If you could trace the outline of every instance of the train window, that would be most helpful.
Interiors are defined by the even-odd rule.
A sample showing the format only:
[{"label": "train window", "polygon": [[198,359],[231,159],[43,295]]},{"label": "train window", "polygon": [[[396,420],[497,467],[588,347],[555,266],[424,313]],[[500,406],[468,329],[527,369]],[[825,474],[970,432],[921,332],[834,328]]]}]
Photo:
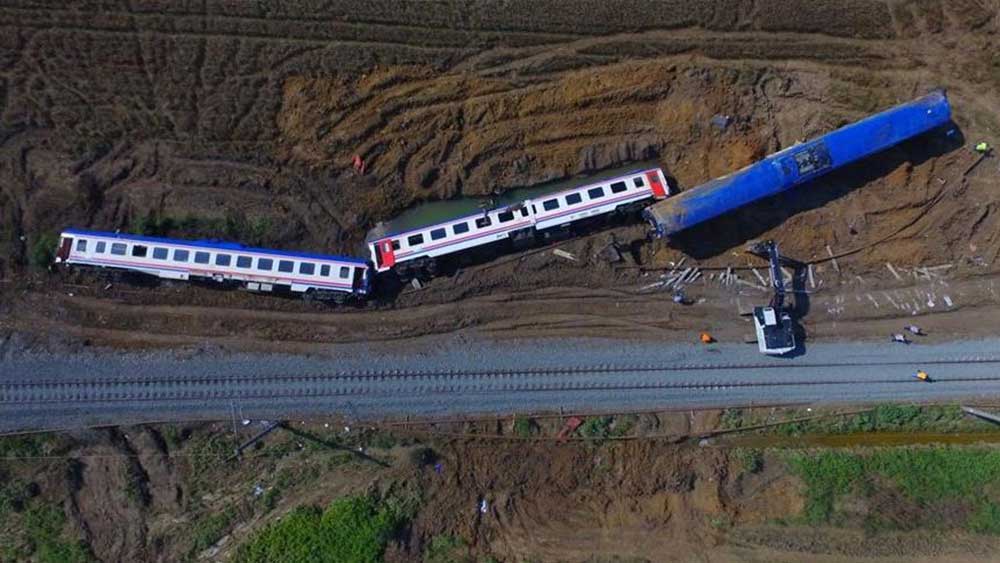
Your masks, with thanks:
[{"label": "train window", "polygon": [[252,264],[252,257],[248,256],[238,256],[236,262],[236,268],[250,268]]},{"label": "train window", "polygon": [[126,244],[122,243],[112,243],[111,248],[111,254],[118,255],[126,255]]},{"label": "train window", "polygon": [[98,253],[105,253],[106,249],[106,244],[104,241],[101,241],[97,242],[95,251]]},{"label": "train window", "polygon": [[180,249],[175,249],[173,255],[173,260],[176,262],[187,262],[189,258],[189,251]]},{"label": "train window", "polygon": [[399,250],[400,248],[400,241],[397,239],[393,240],[392,241],[392,246],[393,250]]},{"label": "train window", "polygon": [[483,216],[475,220],[475,224],[478,229],[489,227],[492,223],[491,219],[487,216]]},{"label": "train window", "polygon": [[313,263],[301,262],[299,265],[299,273],[305,275],[314,275],[315,271],[315,264]]},{"label": "train window", "polygon": [[467,222],[458,223],[453,225],[452,229],[454,234],[456,235],[468,232],[470,228]]},{"label": "train window", "polygon": [[528,217],[529,213],[527,209],[528,208],[523,207],[519,210],[522,217]]},{"label": "train window", "polygon": [[508,210],[498,214],[497,217],[500,223],[508,222],[514,219],[514,215],[513,212]]},{"label": "train window", "polygon": [[146,257],[148,248],[143,245],[134,245],[130,254],[134,257]]},{"label": "train window", "polygon": [[229,266],[231,262],[231,255],[225,254],[216,254],[215,260],[215,264],[219,266]]},{"label": "train window", "polygon": [[633,180],[635,187],[642,187],[644,186],[644,182],[642,177],[635,177]]},{"label": "train window", "polygon": [[558,209],[560,205],[557,199],[551,199],[543,202],[543,209],[547,211]]},{"label": "train window", "polygon": [[268,258],[259,258],[257,262],[257,269],[264,271],[271,271],[273,268],[273,260]]},{"label": "train window", "polygon": [[572,205],[580,203],[582,200],[582,196],[578,193],[571,193],[566,196],[566,201],[567,205]]},{"label": "train window", "polygon": [[415,234],[417,235],[412,235],[407,238],[407,242],[409,246],[416,246],[424,243],[424,239],[423,234]]},{"label": "train window", "polygon": [[157,247],[153,249],[152,258],[159,260],[166,260],[168,257],[168,248]]},{"label": "train window", "polygon": [[76,251],[81,252],[86,252],[87,246],[87,241],[83,239],[77,239]]},{"label": "train window", "polygon": [[278,271],[286,273],[290,273],[293,272],[294,266],[293,262],[285,260],[280,260],[278,264]]},{"label": "train window", "polygon": [[208,252],[197,251],[194,258],[195,263],[204,264],[209,264],[210,256]]},{"label": "train window", "polygon": [[350,273],[350,269],[351,268],[344,266],[340,268],[339,275],[340,278],[346,279],[349,277]]},{"label": "train window", "polygon": [[611,184],[611,193],[620,193],[627,190],[627,185],[623,182],[618,182]]},{"label": "train window", "polygon": [[430,236],[432,240],[438,240],[446,237],[446,231],[444,228],[435,229],[430,232]]},{"label": "train window", "polygon": [[322,264],[320,270],[320,275],[324,277],[329,277],[331,268],[329,264]]}]

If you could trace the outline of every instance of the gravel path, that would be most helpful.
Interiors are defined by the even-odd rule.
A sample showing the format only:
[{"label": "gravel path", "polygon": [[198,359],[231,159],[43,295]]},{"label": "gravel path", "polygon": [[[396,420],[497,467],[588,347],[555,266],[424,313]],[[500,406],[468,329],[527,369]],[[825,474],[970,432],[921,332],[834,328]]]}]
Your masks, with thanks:
[{"label": "gravel path", "polygon": [[[238,355],[186,351],[133,354],[97,352],[71,356],[16,354],[0,362],[0,431],[61,428],[171,420],[228,419],[235,408],[243,418],[272,419],[337,413],[357,418],[557,411],[601,411],[791,403],[844,403],[950,400],[996,397],[1000,392],[1000,340],[965,342],[944,345],[810,344],[808,353],[795,358],[767,358],[748,345],[714,345],[710,346],[634,344],[605,340],[569,340],[499,344],[454,338],[422,340],[397,353],[376,352],[363,345],[332,346],[324,356]],[[932,384],[918,382],[910,376],[921,367],[938,380]]]}]

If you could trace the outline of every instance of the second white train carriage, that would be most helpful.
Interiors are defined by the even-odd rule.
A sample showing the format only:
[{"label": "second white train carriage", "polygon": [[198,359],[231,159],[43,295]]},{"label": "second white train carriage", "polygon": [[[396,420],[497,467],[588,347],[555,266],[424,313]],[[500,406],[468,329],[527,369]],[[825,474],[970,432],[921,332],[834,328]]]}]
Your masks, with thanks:
[{"label": "second white train carriage", "polygon": [[366,240],[375,269],[381,273],[392,269],[403,270],[419,262],[431,265],[436,258],[506,239],[514,241],[531,240],[537,232],[570,225],[582,220],[623,209],[629,209],[647,200],[657,200],[665,198],[673,193],[661,168],[650,168],[633,172],[507,205],[414,228],[393,230],[391,223],[371,230]]},{"label": "second white train carriage", "polygon": [[192,241],[106,232],[71,229],[62,232],[55,262],[138,272],[165,279],[182,280],[209,280],[222,283],[237,283],[250,290],[263,292],[287,291],[321,299],[340,301],[349,296],[365,297],[371,290],[371,270],[366,260],[347,257],[254,248],[232,243],[205,241]]}]

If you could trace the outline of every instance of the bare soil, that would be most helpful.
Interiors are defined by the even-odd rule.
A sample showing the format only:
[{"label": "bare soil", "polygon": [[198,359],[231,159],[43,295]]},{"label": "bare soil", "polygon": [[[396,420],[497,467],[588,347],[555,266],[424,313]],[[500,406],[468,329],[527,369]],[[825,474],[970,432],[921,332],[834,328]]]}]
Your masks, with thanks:
[{"label": "bare soil", "polygon": [[[874,533],[848,521],[839,527],[808,527],[797,523],[804,506],[803,485],[789,469],[779,447],[795,447],[799,438],[774,436],[769,449],[759,450],[759,466],[748,468],[744,450],[717,438],[706,444],[695,437],[727,425],[718,411],[639,414],[615,418],[609,429],[630,438],[554,440],[563,418],[542,418],[532,421],[530,437],[517,432],[511,419],[453,422],[380,428],[357,427],[335,419],[292,422],[247,452],[241,461],[224,461],[234,444],[256,432],[256,427],[240,428],[238,438],[228,423],[107,429],[39,439],[41,455],[12,455],[0,461],[0,485],[36,488],[33,497],[6,517],[0,555],[21,537],[25,512],[46,502],[68,515],[63,537],[84,539],[96,557],[104,561],[228,560],[238,543],[298,505],[324,505],[344,495],[369,494],[416,500],[420,508],[388,548],[386,561],[418,561],[435,537],[458,537],[462,546],[454,556],[505,561],[764,561],[958,561],[986,557],[997,549],[997,539],[954,531],[949,515],[942,511],[937,534],[919,534],[907,529],[908,516],[916,507],[891,487],[877,488],[869,505],[855,507],[860,514],[875,514],[895,526]],[[777,420],[799,414],[764,408],[749,414],[762,420]]]},{"label": "bare soil", "polygon": [[[0,8],[6,52],[0,62],[0,256],[3,329],[112,345],[180,345],[210,337],[247,348],[260,340],[323,341],[389,339],[467,327],[488,327],[488,334],[606,334],[611,326],[655,326],[654,337],[686,334],[696,325],[724,332],[733,323],[730,300],[689,313],[666,308],[655,297],[629,299],[632,312],[622,321],[616,292],[646,283],[631,266],[664,267],[686,255],[690,265],[746,265],[738,251],[750,238],[775,238],[787,254],[802,260],[825,259],[827,245],[843,257],[822,292],[863,275],[866,291],[893,284],[882,263],[908,267],[955,263],[948,280],[995,273],[999,249],[995,157],[963,177],[973,157],[961,141],[998,138],[997,9],[981,3],[835,0],[821,2],[731,1],[612,9],[599,2],[572,10],[553,4],[302,3],[282,8],[211,2],[196,8],[174,3],[13,3]],[[795,192],[746,208],[670,243],[647,241],[642,226],[619,227],[566,246],[583,259],[575,265],[545,253],[437,281],[427,291],[383,298],[386,302],[326,321],[308,313],[326,312],[293,301],[172,287],[97,290],[105,284],[91,278],[29,280],[25,264],[37,242],[67,226],[159,232],[166,235],[222,237],[277,247],[363,254],[361,242],[368,227],[422,201],[486,194],[650,158],[659,161],[684,188],[733,170],[775,150],[934,88],[947,87],[960,135],[915,140]],[[607,267],[592,257],[613,235],[628,248],[624,269]],[[511,303],[529,299],[536,315],[509,321]],[[328,326],[307,337],[288,327],[304,319]],[[726,131],[714,130],[708,119],[719,112],[734,119]],[[350,165],[354,154],[365,158],[368,172],[359,176]],[[970,324],[955,321],[952,336],[961,337]],[[842,337],[883,336],[863,328]],[[93,298],[66,301],[67,293]]]},{"label": "bare soil", "polygon": [[[774,238],[792,258],[822,261],[829,245],[839,262],[816,262],[805,328],[815,338],[882,338],[905,317],[931,329],[933,340],[995,334],[1000,304],[994,285],[1000,248],[996,157],[969,173],[972,141],[1000,142],[1000,6],[972,0],[758,0],[631,2],[357,2],[13,1],[0,8],[0,348],[32,346],[69,351],[83,346],[146,347],[209,346],[310,353],[328,342],[383,341],[468,329],[493,337],[611,336],[678,340],[708,328],[724,339],[739,339],[747,327],[734,321],[737,308],[767,298],[753,289],[720,287],[709,270],[689,294],[705,302],[679,309],[660,294],[637,291],[674,263],[725,268],[749,263],[741,249],[750,238]],[[45,498],[62,505],[73,529],[105,561],[172,561],[189,555],[206,516],[232,510],[231,527],[203,556],[223,559],[234,541],[293,506],[402,481],[422,486],[429,502],[388,558],[419,561],[422,543],[441,533],[466,537],[472,554],[549,561],[630,557],[649,560],[841,561],[876,556],[884,561],[981,560],[996,552],[995,541],[978,537],[913,533],[871,538],[858,531],[793,529],[772,524],[803,506],[795,481],[767,459],[762,474],[742,475],[724,452],[660,441],[591,446],[453,441],[433,444],[445,460],[443,473],[406,464],[406,447],[385,454],[398,462],[383,470],[335,451],[320,458],[298,454],[298,439],[285,439],[281,455],[262,454],[234,470],[199,462],[219,444],[220,426],[173,440],[158,428],[92,432],[72,438],[64,452],[86,455],[76,464],[61,456],[5,469],[38,477]],[[361,307],[332,311],[317,304],[181,285],[109,286],[90,274],[30,270],[27,264],[37,242],[68,226],[157,232],[180,237],[223,237],[266,246],[363,255],[363,234],[375,223],[423,201],[487,194],[648,159],[658,160],[684,189],[739,168],[771,152],[937,87],[948,88],[959,135],[916,139],[804,188],[734,213],[671,243],[647,241],[642,225],[619,226],[562,245],[580,259],[573,263],[543,251],[499,259]],[[265,511],[250,498],[255,484],[272,487],[283,470],[301,484]],[[939,278],[893,277],[884,262],[903,268],[952,264]],[[594,257],[612,234],[630,250],[617,268]],[[655,423],[682,428],[717,424],[718,417],[670,415]],[[715,113],[733,116],[725,132],[708,124]],[[354,154],[367,161],[363,176],[350,166]],[[480,495],[491,508],[478,516]]]}]

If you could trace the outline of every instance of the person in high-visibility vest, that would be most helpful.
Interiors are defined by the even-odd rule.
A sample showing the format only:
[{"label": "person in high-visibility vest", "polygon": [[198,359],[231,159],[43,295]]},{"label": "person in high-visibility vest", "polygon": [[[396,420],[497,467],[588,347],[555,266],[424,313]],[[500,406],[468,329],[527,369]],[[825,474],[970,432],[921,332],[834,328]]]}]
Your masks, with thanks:
[{"label": "person in high-visibility vest", "polygon": [[990,150],[990,145],[986,142],[980,142],[975,145],[975,151],[984,154]]},{"label": "person in high-visibility vest", "polygon": [[715,340],[710,334],[706,332],[702,332],[700,335],[700,339],[702,343],[706,344],[710,344],[716,341]]}]

